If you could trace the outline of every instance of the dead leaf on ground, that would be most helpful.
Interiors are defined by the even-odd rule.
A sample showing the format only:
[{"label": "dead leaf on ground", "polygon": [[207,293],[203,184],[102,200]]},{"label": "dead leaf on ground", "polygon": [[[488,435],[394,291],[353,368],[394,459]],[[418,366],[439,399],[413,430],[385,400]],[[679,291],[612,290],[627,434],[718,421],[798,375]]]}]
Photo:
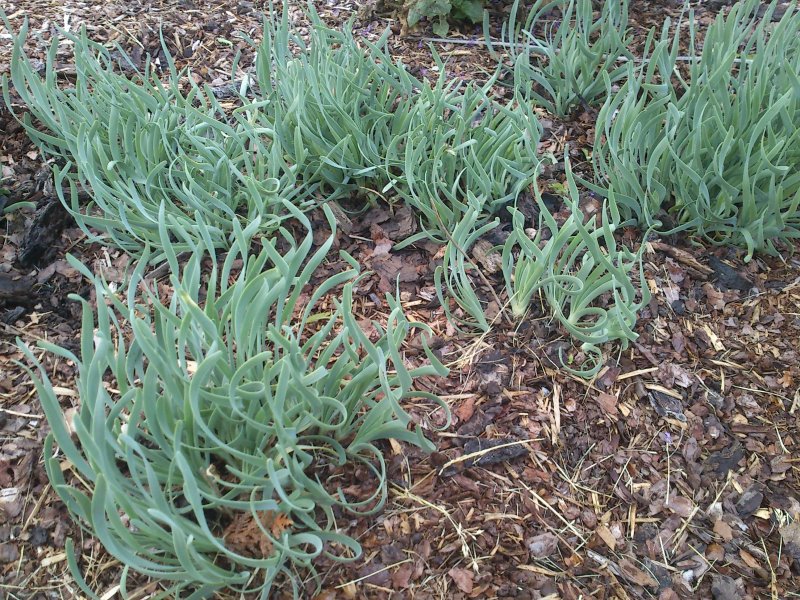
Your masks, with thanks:
[{"label": "dead leaf on ground", "polygon": [[484,269],[486,273],[492,274],[500,271],[503,266],[502,255],[494,249],[494,245],[484,239],[480,239],[474,245],[472,249],[472,256],[476,263]]},{"label": "dead leaf on ground", "polygon": [[474,574],[471,570],[456,567],[449,569],[448,573],[461,591],[467,594],[472,593],[473,587]]},{"label": "dead leaf on ground", "polygon": [[719,544],[711,543],[706,549],[706,559],[711,562],[716,562],[720,561],[724,559],[725,553],[724,547]]},{"label": "dead leaf on ground", "polygon": [[718,574],[714,574],[712,577],[711,591],[713,600],[737,600],[742,597],[742,596],[737,587],[736,583],[731,577]]},{"label": "dead leaf on ground", "polygon": [[653,576],[639,568],[627,558],[623,558],[618,564],[620,571],[624,578],[633,583],[640,586],[649,588],[652,587],[658,587],[658,582]]},{"label": "dead leaf on ground", "polygon": [[791,555],[796,561],[800,561],[800,522],[796,521],[784,526],[779,529],[780,535],[787,553]]},{"label": "dead leaf on ground", "polygon": [[469,421],[475,412],[475,396],[473,395],[464,400],[453,412],[458,419],[460,424]]},{"label": "dead leaf on ground", "polygon": [[371,263],[374,271],[379,275],[380,279],[379,288],[381,292],[394,292],[397,282],[405,283],[418,281],[420,275],[416,266],[405,257],[387,254],[383,255],[375,256]]},{"label": "dead leaf on ground", "polygon": [[558,538],[551,533],[543,533],[532,538],[528,543],[528,548],[533,558],[544,558],[553,554],[558,549]]},{"label": "dead leaf on ground", "polygon": [[404,563],[395,569],[391,575],[392,586],[396,590],[409,588],[411,577],[414,571],[414,567],[412,563]]},{"label": "dead leaf on ground", "polygon": [[668,503],[664,506],[673,512],[683,518],[687,518],[690,517],[694,509],[694,503],[689,499],[682,496],[671,496]]},{"label": "dead leaf on ground", "polygon": [[714,533],[718,535],[721,539],[727,542],[731,541],[733,538],[733,529],[724,521],[720,519],[716,521],[713,527]]},{"label": "dead leaf on ground", "polygon": [[718,290],[710,283],[705,283],[703,286],[703,291],[707,299],[709,306],[715,310],[720,311],[724,309],[726,304],[724,292]]},{"label": "dead leaf on ground", "polygon": [[373,225],[370,229],[370,234],[375,245],[369,257],[374,257],[388,255],[394,243],[388,238],[382,228],[377,225]]},{"label": "dead leaf on ground", "polygon": [[596,401],[603,411],[609,416],[615,418],[619,416],[618,401],[618,396],[603,392],[599,392],[595,398]]},{"label": "dead leaf on ground", "polygon": [[19,558],[19,550],[17,544],[9,543],[2,543],[0,546],[0,563],[9,563],[15,561]]},{"label": "dead leaf on ground", "polygon": [[740,557],[745,564],[749,567],[755,570],[758,570],[762,568],[761,563],[751,554],[742,548],[739,552]]},{"label": "dead leaf on ground", "polygon": [[615,550],[617,541],[610,529],[604,525],[600,525],[595,531],[598,535],[606,544],[612,551]]}]

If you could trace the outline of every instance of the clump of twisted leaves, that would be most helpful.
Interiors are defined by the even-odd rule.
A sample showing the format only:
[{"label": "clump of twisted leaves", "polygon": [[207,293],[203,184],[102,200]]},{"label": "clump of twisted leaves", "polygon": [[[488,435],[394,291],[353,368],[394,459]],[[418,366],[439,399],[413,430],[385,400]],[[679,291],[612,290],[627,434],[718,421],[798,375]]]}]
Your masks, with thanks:
[{"label": "clump of twisted leaves", "polygon": [[274,138],[292,162],[301,166],[303,181],[321,184],[327,198],[338,199],[356,193],[379,193],[391,179],[385,169],[387,148],[407,130],[410,108],[421,83],[407,72],[404,66],[395,64],[385,49],[389,30],[375,44],[363,41],[364,49],[357,43],[349,23],[339,32],[323,25],[313,7],[309,5],[310,28],[308,42],[290,27],[286,10],[279,20],[273,12],[265,25],[265,35],[258,49],[256,67],[260,101],[251,113],[267,128],[274,131]]},{"label": "clump of twisted leaves", "polygon": [[[240,94],[237,108],[225,111],[209,89],[197,86],[168,59],[165,81],[148,67],[129,78],[119,74],[113,53],[82,36],[64,33],[76,49],[76,85],[60,90],[54,75],[55,45],[50,49],[43,79],[21,52],[26,29],[15,40],[11,82],[35,119],[21,117],[30,135],[55,163],[56,191],[86,233],[141,257],[121,293],[74,262],[94,283],[97,307],[84,300],[80,354],[46,344],[45,348],[78,364],[80,407],[72,423],[66,423],[54,390],[40,365],[36,383],[51,430],[45,464],[54,487],[81,524],[105,545],[127,568],[166,582],[162,597],[207,597],[224,587],[266,598],[276,577],[307,568],[323,552],[343,561],[358,554],[358,543],[337,530],[338,513],[368,514],[385,500],[385,466],[378,442],[389,437],[432,449],[400,404],[417,377],[445,372],[427,347],[428,366],[408,369],[399,350],[409,332],[426,328],[407,321],[392,297],[390,317],[374,342],[361,330],[352,312],[356,268],[309,286],[332,247],[332,237],[315,250],[306,209],[345,198],[403,200],[419,213],[422,237],[447,245],[434,278],[448,316],[462,331],[490,329],[483,300],[476,293],[469,250],[499,222],[495,217],[532,187],[540,214],[535,232],[526,231],[522,213],[512,208],[512,232],[500,251],[510,314],[520,319],[539,299],[588,356],[576,371],[590,377],[601,365],[600,345],[616,339],[624,346],[637,337],[632,329],[649,293],[641,271],[641,254],[618,245],[613,234],[622,223],[656,226],[661,209],[671,208],[683,225],[716,243],[733,242],[774,251],[776,239],[797,237],[800,196],[800,16],[793,6],[774,27],[755,19],[755,1],[739,5],[713,25],[686,81],[676,70],[678,38],[649,36],[645,62],[620,64],[626,53],[627,3],[607,3],[596,20],[588,0],[567,0],[563,17],[576,27],[547,25],[545,42],[532,36],[547,8],[539,1],[523,29],[512,22],[506,28],[516,79],[512,102],[503,105],[490,95],[500,71],[484,86],[448,83],[442,61],[436,82],[419,81],[390,58],[385,37],[374,44],[357,41],[351,29],[331,32],[311,9],[311,42],[290,32],[286,15],[268,20],[250,95]],[[536,188],[540,128],[530,101],[564,116],[579,102],[599,102],[607,93],[594,160],[607,200],[600,214],[585,220],[572,172],[567,166],[568,214],[563,222],[548,211]],[[374,474],[370,496],[351,498],[334,483],[345,469]],[[172,271],[170,300],[145,274],[151,262],[166,262]],[[85,485],[79,488],[65,479],[56,445]],[[298,243],[286,228],[289,218],[309,231]],[[249,550],[235,539],[244,530],[261,541]],[[323,306],[322,299],[341,289],[339,301]],[[90,204],[80,205],[81,191],[90,193]]]},{"label": "clump of twisted leaves", "polygon": [[[57,41],[52,45],[43,79],[22,51],[26,27],[16,36],[11,81],[30,112],[20,117],[32,139],[56,161],[55,178],[59,198],[91,239],[102,239],[137,255],[145,245],[160,249],[159,223],[183,232],[173,242],[188,250],[185,240],[206,235],[204,243],[225,249],[231,242],[232,220],[248,223],[258,218],[265,233],[275,230],[287,215],[287,203],[306,209],[325,202],[353,198],[403,200],[418,210],[424,236],[442,243],[466,210],[467,189],[481,197],[489,213],[509,202],[534,179],[539,163],[536,149],[542,129],[529,108],[496,102],[490,94],[495,78],[480,86],[448,82],[445,65],[438,59],[440,75],[434,83],[418,80],[387,53],[388,33],[375,43],[356,39],[349,25],[337,32],[325,26],[310,5],[311,32],[308,42],[290,28],[286,10],[280,19],[271,13],[257,55],[255,77],[245,77],[237,108],[225,111],[209,88],[197,86],[186,72],[178,72],[167,52],[167,74],[154,73],[149,65],[130,79],[119,72],[114,55],[132,70],[132,62],[120,51],[114,53],[80,35],[62,32],[75,48],[76,85],[60,89],[53,70]],[[91,196],[88,205],[79,202],[82,190]],[[157,250],[150,260],[163,260],[163,253]],[[207,225],[201,232],[195,222],[199,218]],[[4,86],[6,103],[11,106],[8,86]]]},{"label": "clump of twisted leaves", "polygon": [[[576,372],[589,378],[603,366],[600,346],[611,341],[620,341],[623,348],[638,337],[634,330],[639,310],[649,302],[650,296],[641,264],[644,242],[636,253],[618,245],[614,235],[620,220],[613,194],[604,204],[600,213],[592,216],[586,223],[579,201],[579,194],[568,160],[566,160],[569,215],[563,223],[559,223],[546,207],[537,188],[534,189],[539,212],[539,226],[531,237],[525,229],[523,213],[513,209],[513,228],[502,249],[504,279],[513,316],[518,319],[526,314],[538,293],[553,315],[574,340],[582,342],[581,349],[587,356],[587,360]],[[632,282],[631,273],[638,266],[639,286]]]},{"label": "clump of twisted leaves", "polygon": [[258,87],[262,98],[253,114],[269,129],[292,163],[299,165],[298,173],[306,185],[317,185],[327,199],[339,199],[349,196],[400,199],[418,212],[423,232],[404,244],[427,238],[442,244],[467,210],[469,192],[481,199],[485,214],[497,211],[534,180],[540,161],[536,151],[542,128],[528,107],[499,103],[490,93],[499,73],[482,86],[447,80],[446,66],[434,52],[440,75],[432,82],[415,79],[402,64],[395,63],[386,50],[387,34],[375,43],[356,41],[349,25],[337,32],[323,25],[311,6],[309,14],[312,26],[308,43],[290,29],[285,12],[280,21],[273,17],[268,23],[266,35],[259,49],[257,63]]},{"label": "clump of twisted leaves", "polygon": [[[227,115],[209,88],[202,88],[178,71],[167,53],[168,75],[163,83],[149,62],[143,71],[132,77],[122,74],[112,52],[82,35],[62,31],[62,37],[72,43],[76,68],[75,85],[63,89],[58,86],[55,62],[58,40],[53,41],[41,77],[22,51],[27,31],[27,22],[14,41],[10,81],[29,110],[21,118],[28,134],[46,156],[54,158],[55,189],[64,205],[90,239],[110,242],[135,255],[147,245],[160,247],[159,223],[201,237],[198,220],[205,222],[205,241],[216,247],[228,247],[233,221],[245,223],[258,219],[264,232],[276,230],[285,214],[285,202],[308,207],[311,191],[296,182],[297,165],[288,164],[280,147],[271,141],[272,129],[254,125],[251,110],[240,108]],[[189,249],[184,237],[170,241],[181,250]],[[79,202],[80,191],[87,191],[92,199],[84,206]],[[5,102],[13,109],[8,87],[4,81]],[[133,67],[123,53],[122,66]],[[161,260],[160,251],[150,258]]]},{"label": "clump of twisted leaves", "polygon": [[[289,251],[278,252],[278,238],[262,239],[260,251],[249,251],[260,224],[256,221],[243,231],[235,221],[233,246],[223,258],[199,244],[183,268],[172,250],[165,253],[173,272],[171,300],[163,302],[156,286],[144,276],[144,260],[133,272],[125,295],[116,295],[103,280],[95,279],[96,309],[84,300],[80,355],[45,343],[45,348],[76,363],[81,404],[72,424],[65,423],[59,401],[41,366],[35,383],[52,430],[46,442],[46,468],[55,489],[75,517],[127,568],[169,583],[161,597],[175,598],[186,591],[203,598],[222,588],[258,593],[266,599],[275,576],[311,566],[311,559],[327,551],[338,561],[354,557],[361,551],[357,542],[338,531],[336,513],[369,514],[385,501],[385,463],[377,443],[390,437],[432,450],[420,429],[408,431],[409,416],[400,406],[415,377],[446,372],[426,346],[429,365],[408,370],[399,351],[409,332],[426,326],[406,321],[395,299],[386,326],[375,343],[362,331],[351,312],[355,270],[341,272],[310,290],[306,285],[329,253],[333,237],[314,251],[311,231],[297,246],[288,231],[278,230]],[[372,495],[352,499],[335,484],[342,470],[358,467],[371,474]],[[262,544],[248,553],[226,537],[233,524],[248,524]],[[68,484],[60,466],[65,457],[84,485]],[[320,298],[342,286],[341,298],[329,307],[320,305]],[[209,276],[202,265],[208,259],[212,264]],[[293,215],[310,229],[301,212]],[[89,278],[88,269],[72,261]]]},{"label": "clump of twisted leaves", "polygon": [[[758,14],[759,3],[752,0],[734,6],[727,16],[719,15],[706,34],[700,55],[690,63],[688,79],[682,78],[676,66],[679,38],[666,39],[667,27],[639,75],[631,64],[628,78],[618,93],[608,99],[599,116],[601,132],[593,155],[598,176],[615,192],[623,218],[649,225],[659,220],[659,210],[668,209],[676,216],[679,228],[695,232],[713,244],[732,244],[746,247],[748,261],[756,250],[778,253],[777,241],[800,238],[800,50],[800,9],[791,4],[777,24],[770,23],[777,3],[768,4],[763,15]],[[693,15],[689,18],[689,43],[694,57],[696,41]]]},{"label": "clump of twisted leaves", "polygon": [[404,175],[393,180],[392,185],[397,194],[420,214],[424,232],[420,235],[442,243],[450,241],[450,234],[466,216],[471,206],[477,204],[477,222],[483,223],[510,203],[515,202],[520,193],[535,180],[541,162],[537,154],[537,147],[541,134],[541,124],[526,106],[514,104],[503,105],[489,97],[494,78],[484,85],[449,86],[451,90],[447,91],[441,77],[434,88],[426,85],[412,111],[412,122],[406,134],[397,138],[386,157],[391,170]]},{"label": "clump of twisted leaves", "polygon": [[[643,242],[637,252],[619,246],[614,236],[621,218],[612,192],[601,212],[586,219],[570,164],[565,154],[568,198],[564,199],[569,209],[567,218],[560,222],[543,201],[537,186],[533,186],[538,213],[538,226],[532,231],[526,228],[523,213],[511,206],[513,228],[500,249],[507,302],[514,323],[526,316],[536,300],[543,302],[552,316],[580,346],[586,358],[582,365],[570,369],[582,376],[591,377],[603,366],[601,345],[615,341],[621,342],[623,348],[638,337],[634,330],[638,313],[649,301],[650,296],[642,268]],[[476,227],[481,205],[473,198],[471,207],[451,235],[451,243],[446,247],[441,266],[435,271],[435,280],[448,320],[462,332],[488,331],[491,325],[485,315],[485,301],[479,298],[472,274],[478,268],[470,259],[470,251],[481,237],[499,225],[499,218]],[[452,311],[441,290],[446,290],[461,311]],[[639,282],[635,284],[631,277],[637,267]]]},{"label": "clump of twisted leaves", "polygon": [[[576,106],[601,104],[610,90],[603,75],[613,84],[625,78],[628,73],[623,62],[634,58],[628,49],[631,39],[627,29],[628,15],[628,0],[610,0],[603,2],[599,16],[595,17],[592,0],[537,0],[530,8],[524,24],[518,23],[519,0],[513,3],[509,20],[503,26],[502,37],[511,65],[514,89],[528,100],[537,104],[552,113],[563,117],[569,115]],[[537,37],[540,30],[543,37]]]}]

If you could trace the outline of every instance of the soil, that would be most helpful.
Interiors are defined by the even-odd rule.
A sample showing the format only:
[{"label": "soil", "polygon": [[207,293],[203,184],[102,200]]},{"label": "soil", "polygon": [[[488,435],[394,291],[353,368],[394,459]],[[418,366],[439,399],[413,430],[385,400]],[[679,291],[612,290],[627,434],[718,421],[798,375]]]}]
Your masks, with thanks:
[{"label": "soil", "polygon": [[[460,338],[442,316],[433,285],[436,247],[392,251],[394,241],[406,235],[414,220],[403,211],[379,205],[339,233],[338,244],[374,272],[356,303],[360,318],[385,319],[384,297],[399,276],[406,315],[433,327],[438,355],[452,367],[449,378],[420,382],[446,400],[455,417],[449,430],[429,433],[437,448],[430,456],[395,443],[385,447],[391,482],[388,503],[377,516],[346,521],[343,529],[363,545],[363,557],[345,565],[317,560],[322,583],[318,599],[353,598],[643,598],[786,599],[800,597],[800,462],[800,259],[788,252],[784,260],[760,255],[744,264],[742,251],[704,246],[687,239],[653,239],[645,254],[645,277],[654,296],[637,323],[638,340],[628,351],[616,353],[594,380],[584,381],[554,367],[560,349],[569,348],[563,336],[544,316],[497,328],[480,340]],[[32,346],[41,339],[77,350],[81,310],[70,294],[90,298],[89,284],[64,258],[69,253],[96,271],[121,272],[129,260],[122,252],[88,243],[53,197],[48,167],[7,110],[0,107],[0,203],[30,202],[30,207],[2,216],[0,256],[0,597],[45,599],[84,597],[67,570],[65,543],[73,538],[87,584],[102,598],[115,598],[122,566],[73,523],[49,484],[42,462],[43,441],[48,429],[16,341]],[[95,41],[117,43],[137,61],[160,59],[159,27],[169,51],[201,81],[220,87],[230,83],[230,68],[237,50],[245,67],[252,63],[253,51],[235,36],[239,31],[259,40],[264,2],[185,0],[106,2],[3,0],[1,5],[15,31],[29,18],[28,54],[42,61],[56,26],[85,29]],[[392,52],[424,75],[433,64],[424,29],[408,33],[391,13],[351,1],[317,3],[322,18],[335,25],[354,17],[357,34],[374,40],[388,25]],[[480,29],[466,27],[436,47],[454,78],[481,78],[491,71],[492,59],[480,48]],[[581,152],[593,140],[593,115],[583,112],[566,121],[542,113],[543,150],[560,153],[567,142],[579,168]],[[77,405],[73,364],[36,350],[61,394],[65,411]],[[632,3],[631,25],[639,32],[679,13],[679,5],[654,1]],[[0,75],[9,71],[11,56],[7,33],[0,28]],[[70,77],[69,46],[60,46],[55,63],[65,81]],[[421,422],[444,418],[421,404],[406,408]],[[725,3],[696,7],[706,24]],[[135,598],[147,598],[158,586],[143,580]],[[357,497],[361,486],[355,473],[342,487]],[[509,7],[493,3],[493,28]],[[420,348],[412,342],[406,350],[411,361]],[[292,19],[301,24],[301,10],[292,8]]]}]

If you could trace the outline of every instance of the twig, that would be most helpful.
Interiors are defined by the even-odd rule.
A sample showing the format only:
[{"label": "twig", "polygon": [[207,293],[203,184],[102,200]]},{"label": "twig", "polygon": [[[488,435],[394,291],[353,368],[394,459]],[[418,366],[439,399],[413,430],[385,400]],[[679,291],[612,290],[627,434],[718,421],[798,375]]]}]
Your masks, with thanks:
[{"label": "twig", "polygon": [[412,561],[412,558],[408,558],[403,560],[386,566],[359,578],[343,583],[339,585],[335,586],[335,589],[340,589],[358,583],[367,579],[377,574],[393,568],[402,564],[404,564]]}]

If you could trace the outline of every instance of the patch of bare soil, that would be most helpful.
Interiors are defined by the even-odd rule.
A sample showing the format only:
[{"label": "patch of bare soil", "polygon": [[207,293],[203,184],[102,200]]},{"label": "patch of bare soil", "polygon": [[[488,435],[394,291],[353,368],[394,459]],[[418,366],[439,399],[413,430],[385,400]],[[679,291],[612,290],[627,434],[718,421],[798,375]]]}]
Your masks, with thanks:
[{"label": "patch of bare soil", "polygon": [[[361,289],[356,308],[365,323],[386,318],[385,296],[399,276],[406,314],[434,328],[436,351],[452,369],[449,379],[422,381],[422,386],[441,395],[453,410],[454,423],[447,431],[432,435],[438,450],[429,457],[398,444],[385,445],[391,484],[386,509],[369,519],[343,518],[342,528],[364,546],[364,556],[351,564],[316,563],[324,584],[318,599],[383,598],[641,598],[788,599],[800,596],[800,492],[798,462],[800,403],[800,266],[796,253],[785,261],[760,257],[744,265],[739,254],[671,239],[653,240],[645,255],[645,275],[654,297],[639,318],[637,342],[587,383],[554,368],[560,352],[574,352],[547,318],[535,315],[478,339],[460,339],[443,317],[431,279],[438,248],[422,245],[396,252],[394,243],[412,233],[416,222],[406,210],[376,207],[339,230],[338,244],[374,273]],[[91,297],[87,284],[63,259],[67,252],[110,277],[124,272],[127,256],[89,244],[58,207],[40,156],[8,113],[0,112],[0,203],[31,202],[37,209],[12,212],[3,220],[0,272],[0,593],[9,598],[76,598],[82,595],[66,569],[65,540],[73,537],[88,585],[104,598],[115,597],[121,566],[72,522],[48,483],[40,457],[47,426],[30,379],[16,362],[22,358],[14,340],[32,345],[41,339],[76,349],[80,324],[79,307],[67,294]],[[169,50],[199,78],[215,86],[228,84],[233,55],[240,50],[245,68],[252,62],[252,50],[235,35],[240,31],[259,40],[264,3],[233,0],[105,3],[35,0],[6,1],[3,6],[14,28],[30,18],[29,53],[41,61],[57,24],[75,30],[83,23],[94,40],[119,43],[137,61],[161,61],[159,27]],[[476,43],[478,32],[464,29],[437,46],[454,77],[481,77],[493,64]],[[567,141],[577,154],[593,140],[593,114],[585,113],[565,122],[542,114],[546,133],[542,149],[559,153]],[[388,24],[398,35],[402,26],[388,14],[344,2],[318,3],[318,11],[332,24],[357,16],[356,30],[372,38]],[[75,409],[74,365],[39,352],[68,412]],[[432,62],[422,34],[391,37],[392,50],[424,75]],[[641,30],[678,11],[673,4],[633,3],[632,24]],[[354,499],[371,491],[359,473],[351,473],[342,488]],[[443,423],[444,414],[423,414],[430,406],[407,406],[420,419]],[[57,68],[70,77],[69,46],[57,53]],[[9,70],[10,48],[0,43],[0,73]],[[144,598],[158,589],[143,580],[137,597]],[[422,353],[413,341],[405,351],[410,362]]]}]

